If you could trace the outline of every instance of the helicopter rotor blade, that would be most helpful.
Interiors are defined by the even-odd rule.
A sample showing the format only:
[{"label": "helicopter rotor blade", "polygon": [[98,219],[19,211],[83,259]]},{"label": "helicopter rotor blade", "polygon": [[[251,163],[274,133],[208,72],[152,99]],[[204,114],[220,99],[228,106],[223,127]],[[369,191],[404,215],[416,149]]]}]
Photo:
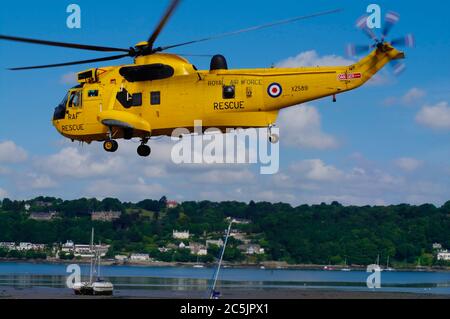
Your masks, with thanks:
[{"label": "helicopter rotor blade", "polygon": [[389,34],[392,29],[400,20],[400,16],[398,13],[391,11],[390,11],[386,13],[385,20],[385,25],[382,34],[383,39],[385,39]]},{"label": "helicopter rotor blade", "polygon": [[123,55],[119,55],[101,58],[86,60],[77,61],[64,63],[55,64],[38,66],[21,67],[15,68],[11,68],[8,70],[14,71],[29,70],[34,69],[38,69],[53,68],[67,66],[92,63],[115,60],[131,56],[128,54],[121,54]]},{"label": "helicopter rotor blade", "polygon": [[360,45],[348,44],[346,48],[346,52],[348,57],[354,57],[369,52],[372,47],[371,45]]},{"label": "helicopter rotor blade", "polygon": [[148,41],[149,47],[153,48],[153,45],[157,39],[162,30],[165,26],[170,18],[173,14],[179,5],[181,1],[182,0],[172,0],[171,3],[167,9],[161,20],[157,26],[153,33],[149,38]]},{"label": "helicopter rotor blade", "polygon": [[391,43],[392,46],[400,46],[412,48],[415,46],[415,40],[414,35],[410,34],[406,35],[406,36],[392,40]]},{"label": "helicopter rotor blade", "polygon": [[44,40],[35,39],[18,37],[12,36],[0,35],[0,40],[5,40],[9,41],[29,43],[41,45],[69,48],[76,49],[93,51],[110,52],[130,52],[130,50],[128,49],[109,47],[99,46],[87,45],[72,43],[57,42]]},{"label": "helicopter rotor blade", "polygon": [[391,61],[390,65],[393,69],[393,72],[395,76],[398,76],[403,73],[406,69],[406,64],[402,62],[396,61],[398,60],[394,60],[392,61]]},{"label": "helicopter rotor blade", "polygon": [[211,54],[198,54],[184,53],[180,53],[176,52],[176,53],[171,52],[171,54],[174,54],[179,56],[192,57],[198,57],[207,58],[211,58],[215,55]]},{"label": "helicopter rotor blade", "polygon": [[244,29],[236,31],[228,32],[199,39],[173,45],[165,46],[154,49],[154,52],[159,52],[174,48],[188,45],[213,40],[219,39],[240,34],[258,30],[265,29],[281,25],[292,23],[298,21],[332,14],[337,13],[342,11],[342,9],[336,9],[334,10],[326,11],[304,16],[297,17],[283,20],[267,24],[251,27]]},{"label": "helicopter rotor blade", "polygon": [[365,15],[361,17],[356,21],[356,27],[361,30],[372,40],[376,42],[378,42],[378,39],[374,32],[368,27],[367,22],[368,17],[369,16]]}]

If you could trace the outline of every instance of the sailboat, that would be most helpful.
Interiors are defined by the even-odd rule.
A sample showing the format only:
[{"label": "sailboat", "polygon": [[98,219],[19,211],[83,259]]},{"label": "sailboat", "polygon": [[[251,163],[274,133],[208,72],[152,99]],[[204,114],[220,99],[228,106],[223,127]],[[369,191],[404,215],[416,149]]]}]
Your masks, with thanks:
[{"label": "sailboat", "polygon": [[[74,293],[77,295],[113,295],[114,286],[111,282],[105,281],[101,279],[100,274],[101,254],[98,249],[94,249],[94,229],[92,229],[91,236],[91,252],[95,252],[92,258],[91,256],[90,271],[90,277],[89,282],[83,282],[75,283],[73,287]],[[94,273],[96,273],[96,277],[94,282]]]},{"label": "sailboat", "polygon": [[392,272],[390,271],[395,271],[395,269],[390,267],[389,265],[389,261],[390,257],[388,255],[387,260],[387,262],[385,271]]},{"label": "sailboat", "polygon": [[345,259],[344,266],[341,270],[341,271],[348,272],[352,270],[347,266],[347,259]]},{"label": "sailboat", "polygon": [[382,271],[383,271],[385,270],[381,267],[380,262],[380,256],[378,253],[377,258],[376,265],[377,265],[379,270]]},{"label": "sailboat", "polygon": [[199,256],[197,256],[197,261],[193,266],[193,268],[204,268],[204,265],[199,262]]}]

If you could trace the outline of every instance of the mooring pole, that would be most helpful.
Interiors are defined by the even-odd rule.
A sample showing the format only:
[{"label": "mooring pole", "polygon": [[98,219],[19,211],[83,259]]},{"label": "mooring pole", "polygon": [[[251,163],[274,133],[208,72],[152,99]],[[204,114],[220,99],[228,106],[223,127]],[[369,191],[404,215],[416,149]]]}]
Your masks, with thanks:
[{"label": "mooring pole", "polygon": [[231,221],[228,228],[224,244],[219,261],[219,263],[215,274],[213,283],[210,294],[210,299],[212,299],[214,298],[215,290],[219,274],[223,259],[226,247],[231,230],[232,225],[234,220],[231,220]]}]

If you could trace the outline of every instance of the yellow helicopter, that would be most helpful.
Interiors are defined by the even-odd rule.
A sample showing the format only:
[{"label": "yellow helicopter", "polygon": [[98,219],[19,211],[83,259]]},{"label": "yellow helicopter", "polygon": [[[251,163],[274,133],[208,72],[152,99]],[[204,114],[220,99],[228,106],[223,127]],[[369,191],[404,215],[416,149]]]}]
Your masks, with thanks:
[{"label": "yellow helicopter", "polygon": [[[411,36],[388,42],[384,41],[390,29],[398,20],[393,12],[387,15],[383,37],[379,40],[367,26],[363,17],[361,27],[374,41],[374,45],[351,47],[352,54],[373,49],[365,58],[350,66],[252,69],[228,69],[227,60],[221,55],[212,56],[210,70],[199,70],[184,58],[174,54],[162,53],[167,50],[196,43],[334,13],[340,10],[322,12],[174,45],[154,47],[155,42],[181,0],[172,0],[161,20],[148,40],[128,49],[57,42],[1,35],[0,39],[5,40],[76,49],[106,52],[123,52],[119,55],[89,60],[40,66],[14,68],[9,70],[25,70],[58,67],[114,60],[129,57],[134,58],[134,64],[94,68],[78,73],[79,85],[69,90],[61,103],[56,107],[53,118],[53,125],[65,138],[88,143],[102,140],[105,151],[116,152],[118,147],[117,139],[140,138],[141,144],[138,148],[138,155],[145,157],[150,155],[151,149],[147,144],[152,136],[170,135],[175,128],[185,128],[193,133],[195,120],[202,120],[204,130],[214,127],[224,131],[229,128],[269,128],[269,141],[276,143],[279,138],[270,132],[281,109],[332,95],[335,102],[336,95],[356,88],[364,84],[389,62],[404,59],[404,53],[395,49],[395,45],[410,45],[413,40]],[[403,67],[400,63],[398,69]]]}]

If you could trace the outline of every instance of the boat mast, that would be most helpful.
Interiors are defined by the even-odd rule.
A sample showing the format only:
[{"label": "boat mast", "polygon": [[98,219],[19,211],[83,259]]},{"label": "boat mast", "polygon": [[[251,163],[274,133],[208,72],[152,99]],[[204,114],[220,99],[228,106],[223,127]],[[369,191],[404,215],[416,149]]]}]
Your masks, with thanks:
[{"label": "boat mast", "polygon": [[[91,256],[90,269],[90,282],[92,285],[93,281],[93,272],[94,268],[93,259]],[[90,249],[91,253],[93,252],[93,248],[94,234],[94,228],[92,228],[91,232],[91,236]]]},{"label": "boat mast", "polygon": [[96,253],[98,260],[98,266],[97,277],[100,278],[101,278],[100,271],[101,255],[99,252],[99,250],[101,246],[101,241],[99,241],[99,246],[100,247],[96,248]]}]

